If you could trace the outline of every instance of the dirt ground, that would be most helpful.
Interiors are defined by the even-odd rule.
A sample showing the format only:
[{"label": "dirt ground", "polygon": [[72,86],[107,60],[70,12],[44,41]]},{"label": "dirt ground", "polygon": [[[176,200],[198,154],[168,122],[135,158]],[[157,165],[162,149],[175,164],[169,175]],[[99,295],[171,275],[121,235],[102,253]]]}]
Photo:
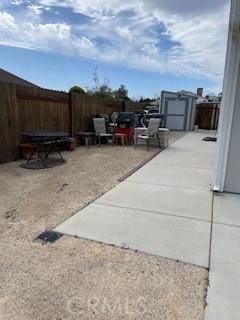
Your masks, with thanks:
[{"label": "dirt ground", "polygon": [[[67,161],[64,165],[44,170],[29,170],[18,167],[21,161],[0,165],[0,305],[0,319],[9,320],[39,320],[48,319],[57,320],[90,319],[113,320],[118,319],[199,320],[203,318],[208,273],[205,269],[133,251],[118,248],[72,237],[64,236],[53,244],[43,245],[32,240],[42,231],[53,228],[89,202],[118,183],[118,179],[134,167],[154,154],[157,149],[152,149],[148,152],[141,145],[136,151],[133,147],[103,146],[90,148],[80,147],[74,152],[63,152],[64,157]],[[173,136],[174,140],[182,134]]]}]

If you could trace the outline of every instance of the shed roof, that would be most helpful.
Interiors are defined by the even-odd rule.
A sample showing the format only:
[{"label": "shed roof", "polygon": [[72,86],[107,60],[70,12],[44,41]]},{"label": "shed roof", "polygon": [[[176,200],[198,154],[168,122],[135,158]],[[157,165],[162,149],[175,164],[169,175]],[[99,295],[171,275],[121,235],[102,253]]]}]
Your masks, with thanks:
[{"label": "shed roof", "polygon": [[198,98],[198,95],[192,92],[184,90],[182,90],[176,93],[182,94],[196,98]]}]

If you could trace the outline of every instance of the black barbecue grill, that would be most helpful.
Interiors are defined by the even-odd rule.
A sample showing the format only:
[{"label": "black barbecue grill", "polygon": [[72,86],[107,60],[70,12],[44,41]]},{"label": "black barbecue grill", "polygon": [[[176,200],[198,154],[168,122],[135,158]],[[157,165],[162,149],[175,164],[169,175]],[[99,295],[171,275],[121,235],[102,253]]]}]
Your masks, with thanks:
[{"label": "black barbecue grill", "polygon": [[117,126],[121,128],[129,128],[133,126],[134,120],[134,113],[130,112],[119,112],[116,120]]}]

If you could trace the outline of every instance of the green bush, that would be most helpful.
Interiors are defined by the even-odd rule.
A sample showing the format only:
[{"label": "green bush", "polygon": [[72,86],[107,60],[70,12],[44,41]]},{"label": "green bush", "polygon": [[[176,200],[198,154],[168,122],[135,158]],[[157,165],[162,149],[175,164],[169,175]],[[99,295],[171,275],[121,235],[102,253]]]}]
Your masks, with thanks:
[{"label": "green bush", "polygon": [[68,91],[71,93],[86,93],[84,89],[78,86],[74,86]]}]

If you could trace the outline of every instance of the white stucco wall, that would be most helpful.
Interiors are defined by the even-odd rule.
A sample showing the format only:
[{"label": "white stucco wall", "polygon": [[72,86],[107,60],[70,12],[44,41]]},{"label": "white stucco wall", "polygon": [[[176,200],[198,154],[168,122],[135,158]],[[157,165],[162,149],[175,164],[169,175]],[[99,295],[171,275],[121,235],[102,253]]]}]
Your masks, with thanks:
[{"label": "white stucco wall", "polygon": [[240,193],[240,123],[239,119],[240,115],[239,97],[240,87],[240,67],[239,69],[240,61],[240,0],[231,0],[231,7],[227,50],[224,76],[222,102],[220,112],[217,147],[215,170],[213,178],[213,189],[217,191],[225,191],[237,193]]},{"label": "white stucco wall", "polygon": [[224,188],[224,191],[238,193],[240,193],[240,61],[238,61],[238,74],[237,89],[235,97],[235,101],[234,108],[232,125],[230,139],[228,154],[226,173]]}]

